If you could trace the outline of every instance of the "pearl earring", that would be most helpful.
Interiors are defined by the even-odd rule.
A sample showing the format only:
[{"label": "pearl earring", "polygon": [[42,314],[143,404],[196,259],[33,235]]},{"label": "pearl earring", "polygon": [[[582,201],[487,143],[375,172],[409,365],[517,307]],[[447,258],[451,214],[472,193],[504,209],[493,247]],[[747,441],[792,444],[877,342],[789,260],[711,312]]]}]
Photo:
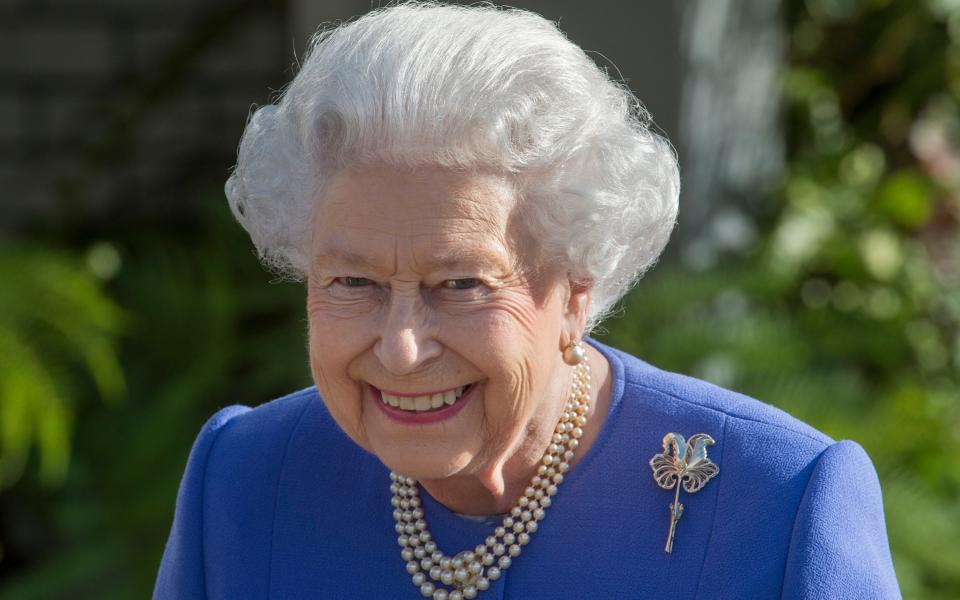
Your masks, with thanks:
[{"label": "pearl earring", "polygon": [[563,349],[563,359],[568,365],[575,366],[582,363],[586,360],[587,356],[586,350],[580,340],[573,340]]}]

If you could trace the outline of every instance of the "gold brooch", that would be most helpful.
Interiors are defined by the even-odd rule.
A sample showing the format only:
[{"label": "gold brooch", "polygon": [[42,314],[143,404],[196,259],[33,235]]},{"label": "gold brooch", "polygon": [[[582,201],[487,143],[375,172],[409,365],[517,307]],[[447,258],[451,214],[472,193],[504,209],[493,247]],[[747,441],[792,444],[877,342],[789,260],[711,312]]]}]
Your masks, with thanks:
[{"label": "gold brooch", "polygon": [[703,433],[694,434],[688,441],[678,433],[671,432],[665,435],[662,443],[664,452],[655,454],[649,463],[652,469],[657,484],[664,489],[676,489],[674,500],[670,507],[671,515],[670,526],[665,549],[667,553],[671,553],[675,534],[675,528],[683,512],[683,505],[678,501],[681,484],[688,493],[698,492],[708,481],[719,473],[719,469],[707,456],[707,446],[716,443],[712,437]]}]

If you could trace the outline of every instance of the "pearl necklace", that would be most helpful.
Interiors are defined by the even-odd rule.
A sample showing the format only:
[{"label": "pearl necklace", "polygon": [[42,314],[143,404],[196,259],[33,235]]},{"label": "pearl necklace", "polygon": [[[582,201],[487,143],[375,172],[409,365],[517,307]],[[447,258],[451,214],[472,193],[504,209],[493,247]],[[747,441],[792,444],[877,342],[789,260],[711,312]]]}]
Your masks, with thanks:
[{"label": "pearl necklace", "polygon": [[[591,397],[590,367],[585,362],[575,366],[570,395],[553,436],[528,487],[502,522],[482,544],[451,557],[440,551],[427,528],[416,480],[391,472],[391,500],[401,554],[413,583],[424,597],[436,600],[469,600],[490,587],[490,582],[497,580],[521,553],[521,548],[529,543],[564,478],[582,436]],[[449,590],[437,584],[454,588]]]}]

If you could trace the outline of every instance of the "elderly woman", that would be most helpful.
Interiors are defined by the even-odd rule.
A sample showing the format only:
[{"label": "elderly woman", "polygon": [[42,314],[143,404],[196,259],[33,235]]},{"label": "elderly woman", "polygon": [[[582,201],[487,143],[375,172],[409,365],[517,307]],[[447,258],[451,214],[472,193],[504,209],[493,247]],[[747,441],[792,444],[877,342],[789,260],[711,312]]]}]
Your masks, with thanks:
[{"label": "elderly woman", "polygon": [[673,148],[652,130],[640,104],[545,19],[525,11],[416,3],[392,6],[322,33],[279,103],[255,111],[242,138],[237,168],[225,186],[230,206],[269,267],[306,279],[310,367],[316,385],[257,407],[225,407],[204,425],[189,458],[154,598],[427,598],[453,600],[480,598],[899,598],[886,538],[880,492],[874,469],[860,445],[836,441],[766,404],[682,375],[669,373],[585,337],[659,255],[676,220],[679,179]]}]

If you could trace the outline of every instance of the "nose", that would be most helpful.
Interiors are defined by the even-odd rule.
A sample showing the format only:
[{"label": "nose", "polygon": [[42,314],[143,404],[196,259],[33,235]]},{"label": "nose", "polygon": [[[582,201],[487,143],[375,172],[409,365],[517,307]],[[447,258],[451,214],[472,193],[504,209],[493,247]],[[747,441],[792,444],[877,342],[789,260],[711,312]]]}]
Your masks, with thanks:
[{"label": "nose", "polygon": [[441,345],[434,337],[427,308],[423,304],[421,300],[408,298],[399,299],[391,299],[381,333],[374,347],[374,352],[384,368],[394,375],[403,376],[414,373],[426,363],[440,355],[442,349]]}]

